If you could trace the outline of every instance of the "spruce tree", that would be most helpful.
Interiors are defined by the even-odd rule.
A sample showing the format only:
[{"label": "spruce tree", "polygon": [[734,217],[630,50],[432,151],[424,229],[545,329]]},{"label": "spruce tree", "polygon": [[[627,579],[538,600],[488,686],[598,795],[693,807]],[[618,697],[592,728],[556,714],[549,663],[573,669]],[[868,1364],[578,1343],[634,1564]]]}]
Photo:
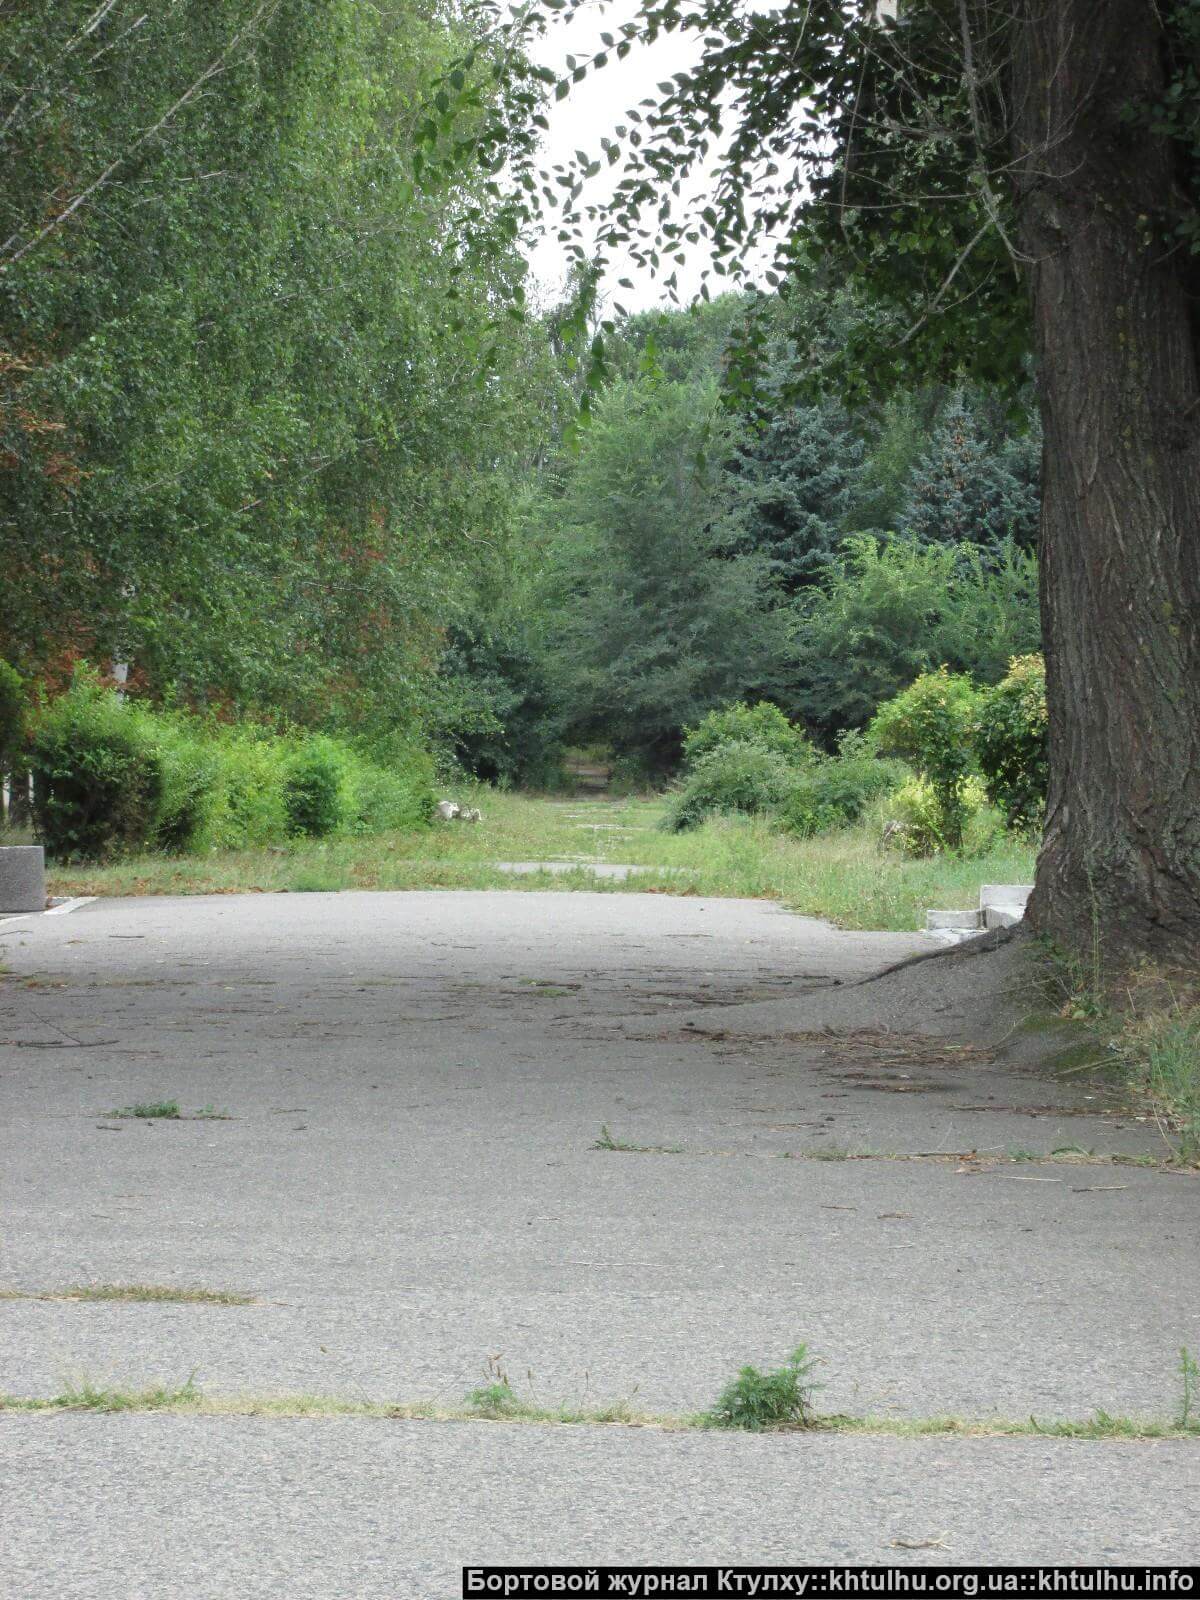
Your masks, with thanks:
[{"label": "spruce tree", "polygon": [[976,411],[962,390],[954,391],[931,437],[929,447],[916,463],[899,531],[927,543],[967,543],[992,547],[1008,537],[1027,548],[1033,543],[1037,527],[1038,499],[1034,478],[1024,467],[1021,448],[1008,443],[993,445],[987,438]]},{"label": "spruce tree", "polygon": [[846,531],[856,501],[864,449],[842,413],[831,406],[786,406],[776,411],[739,451],[735,464],[740,483],[739,500],[745,527],[742,548],[765,555],[780,587],[789,594],[822,579]]}]

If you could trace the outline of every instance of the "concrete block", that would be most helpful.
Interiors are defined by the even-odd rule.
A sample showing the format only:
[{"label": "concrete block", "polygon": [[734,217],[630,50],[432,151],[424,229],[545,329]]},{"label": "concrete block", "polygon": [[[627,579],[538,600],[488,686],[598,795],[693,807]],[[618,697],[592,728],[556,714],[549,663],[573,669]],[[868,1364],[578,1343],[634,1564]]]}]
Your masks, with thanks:
[{"label": "concrete block", "polygon": [[13,913],[44,912],[46,908],[44,849],[40,846],[0,847],[0,914]]},{"label": "concrete block", "polygon": [[993,929],[1011,926],[1023,921],[1023,908],[1011,906],[987,905],[982,912],[983,925],[987,929]]},{"label": "concrete block", "polygon": [[956,930],[979,931],[983,925],[980,912],[972,910],[941,910],[931,909],[926,912],[926,931]]},{"label": "concrete block", "polygon": [[985,910],[989,907],[1002,907],[1015,910],[1022,914],[1032,891],[1034,885],[1014,884],[985,884],[980,888],[979,905],[981,910]]}]

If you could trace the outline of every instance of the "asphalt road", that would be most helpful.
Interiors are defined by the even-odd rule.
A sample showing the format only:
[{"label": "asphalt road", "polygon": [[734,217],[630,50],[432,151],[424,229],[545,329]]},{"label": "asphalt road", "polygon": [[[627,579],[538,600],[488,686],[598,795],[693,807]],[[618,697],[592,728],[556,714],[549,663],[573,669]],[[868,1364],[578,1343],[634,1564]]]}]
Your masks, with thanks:
[{"label": "asphalt road", "polygon": [[[195,1376],[204,1391],[456,1400],[497,1363],[542,1401],[628,1399],[650,1411],[701,1408],[743,1362],[774,1363],[803,1338],[822,1356],[822,1406],[868,1414],[1083,1417],[1095,1410],[1170,1415],[1180,1345],[1200,1348],[1196,1180],[1105,1158],[1162,1154],[1158,1136],[1077,1075],[1054,1081],[1007,1063],[982,994],[974,1049],[932,1039],[939,983],[855,982],[927,946],[922,936],[843,934],[765,904],[658,896],[447,892],[124,900],[0,926],[0,1194],[4,1217],[0,1288],[48,1294],[77,1283],[154,1283],[246,1291],[254,1303],[227,1307],[0,1299],[0,1389],[46,1396],[76,1377],[137,1387]],[[1197,1446],[984,1439],[760,1438],[472,1424],[0,1415],[0,1553],[20,1595],[450,1595],[461,1563],[492,1560],[1196,1560]],[[223,1118],[112,1119],[114,1108],[170,1098]],[[1094,1153],[1088,1162],[1027,1159],[1066,1147]],[[947,1550],[891,1546],[947,1533]],[[645,1150],[594,1149],[601,1132]]]}]

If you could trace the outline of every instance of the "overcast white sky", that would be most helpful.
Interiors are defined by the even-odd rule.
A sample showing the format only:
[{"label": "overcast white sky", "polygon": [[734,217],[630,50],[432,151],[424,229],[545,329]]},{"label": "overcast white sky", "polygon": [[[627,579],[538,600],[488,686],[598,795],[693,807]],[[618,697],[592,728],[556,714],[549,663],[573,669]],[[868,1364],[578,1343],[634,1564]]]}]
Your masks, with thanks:
[{"label": "overcast white sky", "polygon": [[[577,148],[601,159],[600,135],[613,136],[613,127],[624,120],[624,112],[646,97],[657,96],[656,84],[694,61],[699,45],[695,37],[675,35],[648,47],[636,45],[623,62],[610,55],[610,65],[573,87],[569,97],[546,108],[551,131],[544,141],[544,166],[569,161]],[[584,58],[601,47],[600,32],[616,33],[621,24],[637,15],[637,0],[616,0],[610,5],[587,4],[571,21],[553,22],[537,52],[537,60],[561,74],[568,53]],[[624,262],[615,263],[605,283],[612,296],[630,310],[670,302],[661,280]],[[556,298],[565,280],[566,259],[551,227],[531,255],[532,269],[547,298]],[[701,246],[695,246],[687,267],[677,268],[680,298],[689,301],[699,289],[700,273],[708,257]],[[613,170],[605,166],[584,193],[600,199],[611,193],[614,176],[621,172],[620,164]],[[618,289],[615,281],[626,275],[636,283],[634,291]]]}]

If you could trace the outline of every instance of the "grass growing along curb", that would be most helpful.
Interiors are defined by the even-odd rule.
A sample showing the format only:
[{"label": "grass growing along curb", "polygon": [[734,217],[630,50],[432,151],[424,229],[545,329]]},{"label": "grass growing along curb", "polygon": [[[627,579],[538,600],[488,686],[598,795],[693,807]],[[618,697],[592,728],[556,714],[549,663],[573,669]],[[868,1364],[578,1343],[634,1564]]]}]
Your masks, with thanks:
[{"label": "grass growing along curb", "polygon": [[140,1390],[82,1384],[50,1397],[28,1398],[0,1394],[0,1412],[44,1413],[87,1412],[112,1414],[142,1411],[194,1416],[289,1418],[315,1417],[396,1420],[656,1428],[666,1432],[731,1431],[762,1433],[844,1434],[905,1438],[928,1437],[1035,1437],[1086,1440],[1125,1440],[1200,1439],[1200,1422],[1114,1416],[1102,1410],[1082,1420],[1005,1419],[944,1416],[909,1418],[828,1414],[811,1416],[807,1421],[745,1429],[714,1422],[709,1414],[661,1414],[641,1411],[624,1402],[592,1407],[541,1406],[513,1394],[512,1399],[489,1396],[456,1404],[359,1400],[311,1394],[208,1396],[189,1382],[177,1388],[158,1386]]},{"label": "grass growing along curb", "polygon": [[0,1394],[0,1412],[51,1413],[82,1411],[108,1414],[141,1411],[185,1415],[284,1418],[321,1417],[659,1428],[664,1431],[727,1431],[767,1433],[845,1434],[894,1437],[1034,1437],[1091,1440],[1200,1439],[1200,1418],[1192,1417],[1198,1377],[1196,1361],[1185,1347],[1180,1352],[1181,1399],[1176,1417],[1170,1420],[1117,1416],[1098,1408],[1090,1418],[1052,1420],[954,1417],[899,1418],[815,1413],[812,1407],[814,1358],[801,1343],[778,1370],[767,1372],[744,1366],[706,1412],[674,1415],[638,1411],[628,1400],[600,1406],[544,1405],[516,1394],[504,1373],[495,1368],[493,1381],[468,1393],[459,1404],[354,1400],[312,1394],[207,1396],[196,1386],[194,1373],[178,1387],[159,1385],[139,1390],[82,1381],[52,1397],[28,1398]]},{"label": "grass growing along curb", "polygon": [[158,1303],[239,1306],[252,1304],[255,1297],[239,1292],[159,1285],[117,1285],[94,1284],[73,1286],[53,1291],[26,1291],[0,1288],[0,1301]]},{"label": "grass growing along curb", "polygon": [[[787,835],[762,820],[722,816],[687,834],[667,834],[658,825],[667,808],[665,799],[555,800],[465,788],[454,797],[483,809],[482,825],[436,824],[430,829],[318,841],[297,839],[284,846],[187,857],[141,856],[97,867],[50,866],[51,893],[115,895],[302,891],[348,889],[490,889],[654,893],[774,899],[801,913],[828,918],[847,928],[910,931],[922,926],[927,907],[976,905],[980,882],[1028,882],[1034,865],[1031,846],[1008,838],[977,860],[945,856],[913,861],[879,847],[878,830],[869,824],[803,841]],[[554,862],[579,866],[580,872],[515,876],[496,869],[496,861]],[[662,869],[621,881],[597,879],[582,869],[605,861]]]}]

